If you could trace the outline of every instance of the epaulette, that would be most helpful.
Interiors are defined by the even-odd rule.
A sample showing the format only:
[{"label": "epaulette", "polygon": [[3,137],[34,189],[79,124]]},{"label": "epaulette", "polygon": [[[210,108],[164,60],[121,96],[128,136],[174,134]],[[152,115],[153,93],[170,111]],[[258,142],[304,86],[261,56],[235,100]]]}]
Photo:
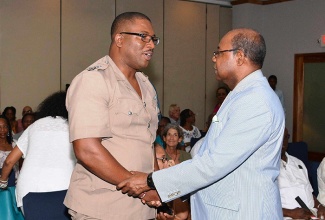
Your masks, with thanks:
[{"label": "epaulette", "polygon": [[98,65],[90,66],[85,70],[89,71],[93,71],[99,69],[97,70],[102,70],[107,68],[107,67],[110,65],[105,63],[101,65]]}]

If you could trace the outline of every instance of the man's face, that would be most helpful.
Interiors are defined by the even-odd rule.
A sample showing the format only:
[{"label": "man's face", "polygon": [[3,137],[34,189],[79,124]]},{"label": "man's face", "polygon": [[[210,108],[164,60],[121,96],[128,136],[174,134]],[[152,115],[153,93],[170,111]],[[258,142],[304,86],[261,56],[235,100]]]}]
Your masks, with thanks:
[{"label": "man's face", "polygon": [[[121,48],[120,47],[121,57],[122,61],[126,67],[136,70],[140,70],[147,67],[152,57],[155,46],[152,40],[148,43],[142,41],[141,37],[134,35],[122,34],[123,38],[123,42]],[[146,34],[151,36],[155,35],[153,28],[151,24],[148,20],[142,19],[135,19],[129,22],[125,22],[125,25],[121,28],[121,32],[126,32],[139,33]]]},{"label": "man's face", "polygon": [[[233,81],[236,64],[236,58],[234,53],[237,51],[231,51],[229,52],[222,52],[219,54],[212,57],[212,61],[214,62],[214,66],[216,77],[216,79],[222,81],[228,85],[229,86],[230,86],[232,81]],[[234,35],[235,34],[231,32],[227,34],[221,39],[221,40],[218,47],[218,51],[229,50],[236,49],[232,47],[231,40]]]},{"label": "man's face", "polygon": [[175,107],[173,111],[171,113],[171,117],[176,120],[178,120],[180,116],[180,108],[179,107]]},{"label": "man's face", "polygon": [[25,107],[24,107],[22,112],[22,116],[26,114],[27,113],[32,113],[32,111],[31,107],[27,106]]}]

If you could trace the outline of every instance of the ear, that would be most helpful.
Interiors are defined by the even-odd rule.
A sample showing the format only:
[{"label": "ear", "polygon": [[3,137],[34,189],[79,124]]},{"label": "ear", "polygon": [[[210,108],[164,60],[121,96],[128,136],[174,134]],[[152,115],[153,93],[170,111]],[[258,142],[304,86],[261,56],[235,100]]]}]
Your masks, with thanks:
[{"label": "ear", "polygon": [[243,51],[241,50],[237,50],[236,55],[236,63],[239,67],[240,66],[244,64],[246,60],[246,57]]},{"label": "ear", "polygon": [[116,34],[114,38],[115,43],[117,47],[122,47],[123,41],[123,35],[121,34]]},{"label": "ear", "polygon": [[166,138],[167,137],[163,136],[163,141],[166,142]]},{"label": "ear", "polygon": [[182,142],[183,138],[181,136],[178,141],[180,144]]}]

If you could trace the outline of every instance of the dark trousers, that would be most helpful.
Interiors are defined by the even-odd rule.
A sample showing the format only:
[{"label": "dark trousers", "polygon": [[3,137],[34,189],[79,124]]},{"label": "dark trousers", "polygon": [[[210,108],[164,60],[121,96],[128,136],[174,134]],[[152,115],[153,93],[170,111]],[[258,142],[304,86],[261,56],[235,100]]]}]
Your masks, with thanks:
[{"label": "dark trousers", "polygon": [[70,215],[68,214],[68,210],[63,203],[67,190],[52,192],[38,193],[28,193],[23,199],[23,207],[25,218],[25,220],[59,220],[70,219]]}]

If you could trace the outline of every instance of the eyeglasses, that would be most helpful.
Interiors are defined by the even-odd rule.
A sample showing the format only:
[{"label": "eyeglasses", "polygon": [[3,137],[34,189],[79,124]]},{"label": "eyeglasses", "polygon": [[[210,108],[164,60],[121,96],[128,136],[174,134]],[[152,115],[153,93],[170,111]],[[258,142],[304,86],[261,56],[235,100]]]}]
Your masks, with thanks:
[{"label": "eyeglasses", "polygon": [[142,41],[146,43],[150,43],[148,42],[153,41],[154,45],[158,45],[159,43],[159,39],[160,41],[159,37],[153,36],[147,34],[141,33],[123,32],[119,33],[121,34],[125,34],[130,35],[140,36]]},{"label": "eyeglasses", "polygon": [[213,52],[213,54],[215,57],[221,54],[222,53],[226,52],[230,52],[235,51],[240,49],[238,48],[234,48],[236,49],[223,50],[219,51],[219,50]]},{"label": "eyeglasses", "polygon": [[166,157],[161,157],[163,158],[156,158],[157,160],[161,160],[163,164],[164,163],[169,161],[170,160]]}]

